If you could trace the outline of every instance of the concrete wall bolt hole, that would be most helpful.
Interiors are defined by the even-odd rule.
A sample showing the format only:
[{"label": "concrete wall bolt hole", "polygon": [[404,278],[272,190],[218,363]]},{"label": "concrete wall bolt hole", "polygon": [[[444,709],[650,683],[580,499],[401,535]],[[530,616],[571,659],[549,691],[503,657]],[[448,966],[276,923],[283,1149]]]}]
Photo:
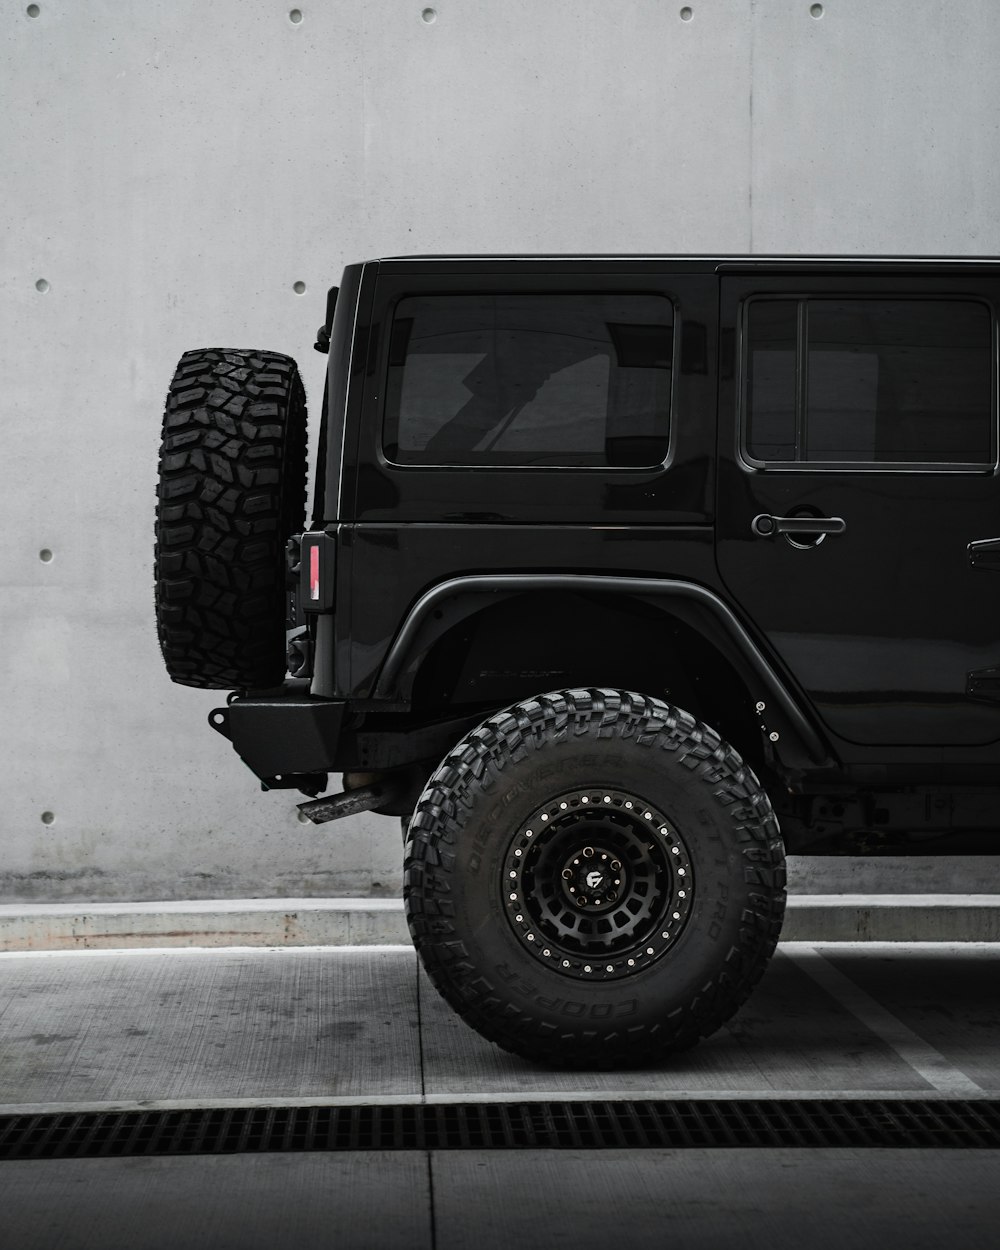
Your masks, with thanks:
[{"label": "concrete wall bolt hole", "polygon": [[431,8],[426,8],[422,10],[421,16],[422,20],[425,24],[433,24],[437,18],[437,13],[435,9]]},{"label": "concrete wall bolt hole", "polygon": [[50,563],[53,559],[53,550],[46,548],[42,548],[39,552],[39,558],[42,563]]},{"label": "concrete wall bolt hole", "polygon": [[55,814],[51,811],[43,811],[41,814],[41,820],[44,825],[52,825],[55,821]]},{"label": "concrete wall bolt hole", "polygon": [[296,281],[293,285],[293,291],[300,296],[306,292],[306,284],[302,281]]},{"label": "concrete wall bolt hole", "polygon": [[46,293],[50,288],[50,284],[45,278],[39,278],[35,284],[35,289],[40,293]]}]

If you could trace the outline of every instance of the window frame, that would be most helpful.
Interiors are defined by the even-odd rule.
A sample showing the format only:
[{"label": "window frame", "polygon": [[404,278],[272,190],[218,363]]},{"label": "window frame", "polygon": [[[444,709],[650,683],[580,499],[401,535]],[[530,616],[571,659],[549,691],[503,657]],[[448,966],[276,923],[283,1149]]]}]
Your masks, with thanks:
[{"label": "window frame", "polygon": [[[759,472],[777,473],[845,472],[910,474],[927,473],[994,474],[998,467],[998,330],[996,310],[992,302],[981,294],[935,292],[931,294],[893,291],[889,290],[854,292],[797,289],[788,291],[772,291],[748,296],[743,300],[738,323],[739,332],[738,447],[738,458],[745,468]],[[749,320],[752,304],[776,301],[796,303],[795,378],[796,407],[795,434],[797,447],[808,429],[808,302],[882,301],[932,303],[955,302],[979,304],[985,308],[990,320],[990,458],[989,462],[879,461],[852,460],[846,461],[802,460],[796,461],[766,461],[753,456],[749,449]]]},{"label": "window frame", "polygon": [[[394,293],[387,308],[387,327],[377,366],[379,389],[377,454],[382,464],[394,472],[405,473],[437,472],[478,473],[574,473],[619,475],[656,473],[669,467],[673,453],[681,336],[681,316],[678,301],[663,289],[604,286],[580,288],[539,286],[526,289],[500,284],[481,283],[473,287],[457,287],[453,289],[405,289]],[[650,464],[616,465],[502,463],[402,463],[389,457],[386,444],[387,421],[389,350],[398,307],[404,300],[414,298],[447,298],[504,295],[530,296],[605,297],[653,296],[667,302],[672,312],[671,371],[667,417],[664,457]]]}]

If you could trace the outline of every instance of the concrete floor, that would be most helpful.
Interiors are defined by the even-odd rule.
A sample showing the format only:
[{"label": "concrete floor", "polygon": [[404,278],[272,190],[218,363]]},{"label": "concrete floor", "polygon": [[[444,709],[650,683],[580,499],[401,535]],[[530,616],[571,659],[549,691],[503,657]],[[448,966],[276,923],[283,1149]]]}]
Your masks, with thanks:
[{"label": "concrete floor", "polygon": [[[483,1042],[450,1013],[419,971],[413,952],[404,948],[90,952],[0,955],[0,1111],[246,1103],[638,1096],[832,1096],[1000,1097],[1000,944],[786,945],[745,1009],[715,1037],[658,1067],[629,1073],[561,1073],[536,1068]],[[800,1149],[418,1152],[87,1160],[0,1164],[4,1243],[27,1250],[37,1247],[314,1247],[592,1247],[627,1239],[629,1246],[858,1247],[956,1245],[994,1248],[1000,1239],[1000,1151]]]}]

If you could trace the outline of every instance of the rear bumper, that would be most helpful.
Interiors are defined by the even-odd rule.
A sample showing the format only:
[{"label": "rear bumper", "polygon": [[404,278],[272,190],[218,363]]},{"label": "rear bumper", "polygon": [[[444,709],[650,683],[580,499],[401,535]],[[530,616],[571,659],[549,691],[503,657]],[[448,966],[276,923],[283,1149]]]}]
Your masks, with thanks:
[{"label": "rear bumper", "polygon": [[228,739],[246,765],[263,781],[270,782],[291,774],[316,774],[340,770],[342,757],[341,745],[347,710],[346,702],[315,699],[293,686],[279,695],[238,697],[225,707],[213,710],[209,717],[210,725]]},{"label": "rear bumper", "polygon": [[436,763],[471,729],[479,723],[489,711],[467,711],[464,715],[428,720],[405,713],[378,710],[369,706],[363,709],[345,702],[311,697],[306,682],[292,680],[279,691],[258,695],[233,697],[226,707],[212,710],[208,723],[231,742],[238,755],[266,786],[299,787],[298,778],[308,777],[313,791],[321,774],[349,771],[388,772],[418,764]]}]

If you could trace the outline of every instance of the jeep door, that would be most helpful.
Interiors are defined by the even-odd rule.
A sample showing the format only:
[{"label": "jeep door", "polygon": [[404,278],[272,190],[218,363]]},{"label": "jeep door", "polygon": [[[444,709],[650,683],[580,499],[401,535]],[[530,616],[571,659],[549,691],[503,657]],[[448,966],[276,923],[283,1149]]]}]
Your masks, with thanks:
[{"label": "jeep door", "polygon": [[722,363],[716,560],[724,583],[833,734],[847,742],[880,746],[979,746],[1000,740],[1000,569],[989,549],[972,545],[1000,537],[1000,491],[997,473],[996,311],[1000,280],[984,265],[828,265],[824,267],[732,266],[721,278]]}]

